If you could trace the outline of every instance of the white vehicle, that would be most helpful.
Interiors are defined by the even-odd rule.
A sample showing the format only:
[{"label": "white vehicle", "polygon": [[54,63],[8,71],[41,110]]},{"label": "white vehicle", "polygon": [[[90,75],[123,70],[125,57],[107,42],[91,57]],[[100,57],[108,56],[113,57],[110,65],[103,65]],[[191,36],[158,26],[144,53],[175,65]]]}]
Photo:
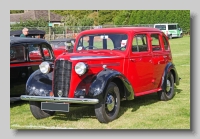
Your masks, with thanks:
[{"label": "white vehicle", "polygon": [[157,24],[154,24],[154,28],[156,28],[162,30],[166,35],[166,37],[167,35],[169,39],[171,39],[175,37],[182,37],[183,35],[182,29],[180,27],[178,23],[161,23]]}]

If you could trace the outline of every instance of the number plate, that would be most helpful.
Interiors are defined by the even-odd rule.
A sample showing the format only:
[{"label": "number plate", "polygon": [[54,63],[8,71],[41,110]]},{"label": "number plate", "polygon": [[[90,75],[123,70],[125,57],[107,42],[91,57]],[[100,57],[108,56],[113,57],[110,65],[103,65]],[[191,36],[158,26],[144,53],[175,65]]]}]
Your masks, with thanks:
[{"label": "number plate", "polygon": [[69,111],[69,103],[60,103],[46,102],[41,102],[41,110],[54,111],[70,112]]}]

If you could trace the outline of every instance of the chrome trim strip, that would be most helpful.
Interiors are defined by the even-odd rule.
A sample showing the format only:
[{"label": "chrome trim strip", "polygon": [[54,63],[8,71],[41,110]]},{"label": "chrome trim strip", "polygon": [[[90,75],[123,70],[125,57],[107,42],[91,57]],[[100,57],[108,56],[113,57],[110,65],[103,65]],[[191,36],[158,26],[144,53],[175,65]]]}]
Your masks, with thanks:
[{"label": "chrome trim strip", "polygon": [[96,64],[88,64],[89,67],[102,67],[103,65],[112,66],[120,66],[120,65],[119,61],[118,63],[110,63]]},{"label": "chrome trim strip", "polygon": [[118,58],[121,56],[79,56],[73,57],[74,56],[70,57],[70,60],[77,60],[90,59],[96,59],[109,58]]},{"label": "chrome trim strip", "polygon": [[32,96],[26,95],[22,95],[20,96],[21,100],[34,101],[53,102],[62,102],[71,103],[86,104],[95,104],[99,103],[99,100],[97,99],[81,98],[74,98],[58,97],[42,96]]}]

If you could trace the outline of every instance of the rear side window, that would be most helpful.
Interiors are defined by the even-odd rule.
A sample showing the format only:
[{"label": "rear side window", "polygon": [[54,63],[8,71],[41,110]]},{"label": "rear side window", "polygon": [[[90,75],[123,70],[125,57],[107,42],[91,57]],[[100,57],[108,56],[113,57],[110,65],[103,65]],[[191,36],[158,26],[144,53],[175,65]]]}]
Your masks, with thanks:
[{"label": "rear side window", "polygon": [[26,60],[25,57],[25,47],[21,45],[17,46],[14,46],[10,47],[10,62],[22,62]]},{"label": "rear side window", "polygon": [[161,47],[159,39],[159,34],[151,34],[151,39],[152,51],[160,51],[161,49]]},{"label": "rear side window", "polygon": [[165,50],[169,50],[169,47],[167,39],[163,36],[162,37],[163,41]]}]

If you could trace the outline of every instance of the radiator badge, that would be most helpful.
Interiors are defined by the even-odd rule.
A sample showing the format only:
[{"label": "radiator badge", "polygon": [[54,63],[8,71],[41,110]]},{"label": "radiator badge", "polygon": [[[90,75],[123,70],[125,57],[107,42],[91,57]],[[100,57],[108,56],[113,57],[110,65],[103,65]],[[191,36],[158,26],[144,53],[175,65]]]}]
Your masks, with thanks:
[{"label": "radiator badge", "polygon": [[62,90],[58,90],[58,93],[57,93],[60,98],[63,94]]}]

